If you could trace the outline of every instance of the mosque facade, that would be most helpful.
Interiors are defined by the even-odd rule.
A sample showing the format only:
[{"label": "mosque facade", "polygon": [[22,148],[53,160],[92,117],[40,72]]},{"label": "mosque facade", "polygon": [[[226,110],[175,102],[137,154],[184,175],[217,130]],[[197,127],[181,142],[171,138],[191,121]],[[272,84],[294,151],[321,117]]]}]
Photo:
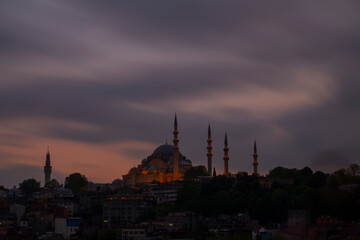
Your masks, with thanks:
[{"label": "mosque facade", "polygon": [[174,128],[173,135],[174,133],[173,145],[166,143],[157,147],[151,155],[146,158],[136,167],[131,168],[127,174],[123,175],[123,179],[124,185],[129,187],[136,188],[155,182],[164,183],[173,181],[182,180],[186,170],[192,167],[192,162],[183,155],[179,150],[178,144],[179,140],[178,138],[177,119],[175,115]]},{"label": "mosque facade", "polygon": [[131,168],[127,174],[123,175],[123,179],[124,185],[135,188],[143,186],[153,182],[157,182],[161,183],[170,182],[176,180],[182,180],[184,174],[186,170],[192,167],[191,161],[184,156],[179,152],[178,173],[178,178],[174,178],[174,156],[173,145],[167,144],[158,146],[151,155],[146,158],[136,167]]},{"label": "mosque facade", "polygon": [[[131,168],[127,174],[122,176],[124,185],[133,188],[139,188],[148,184],[157,182],[160,183],[164,183],[174,181],[179,181],[183,180],[185,172],[192,167],[192,162],[183,155],[179,150],[178,143],[179,141],[178,136],[177,119],[175,115],[173,136],[174,134],[173,145],[166,143],[157,147],[151,155],[146,158],[136,167]],[[215,173],[215,167],[212,173],[212,142],[210,124],[208,128],[207,149],[207,161],[208,174],[211,178]],[[224,151],[224,175],[229,177],[229,166],[228,168],[229,157],[228,153],[229,151],[227,135],[225,132]],[[258,157],[256,144],[256,140],[254,143],[253,165],[254,169],[253,175],[258,176],[258,169],[257,171],[258,163],[257,159]]]}]

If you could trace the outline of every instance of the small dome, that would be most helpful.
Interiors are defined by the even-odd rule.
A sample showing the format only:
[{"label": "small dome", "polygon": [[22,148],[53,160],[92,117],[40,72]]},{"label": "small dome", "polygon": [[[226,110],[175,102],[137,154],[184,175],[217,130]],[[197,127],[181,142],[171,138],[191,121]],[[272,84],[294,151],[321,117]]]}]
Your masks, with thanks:
[{"label": "small dome", "polygon": [[188,161],[184,160],[180,160],[179,163],[179,165],[186,165],[191,166],[191,163]]},{"label": "small dome", "polygon": [[60,188],[56,188],[54,191],[55,194],[72,194],[72,190],[70,189],[65,188],[61,187]]},{"label": "small dome", "polygon": [[113,182],[112,180],[112,185],[122,185],[122,182],[124,182],[120,179],[119,178],[115,179]]},{"label": "small dome", "polygon": [[157,155],[160,154],[173,155],[173,146],[168,144],[163,144],[165,145],[162,145],[158,147],[154,150],[153,154]]}]

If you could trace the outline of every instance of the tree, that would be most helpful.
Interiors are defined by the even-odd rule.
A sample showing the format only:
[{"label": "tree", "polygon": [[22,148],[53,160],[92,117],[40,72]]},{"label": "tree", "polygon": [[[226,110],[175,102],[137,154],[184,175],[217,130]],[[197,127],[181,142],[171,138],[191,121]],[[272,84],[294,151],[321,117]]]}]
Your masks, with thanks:
[{"label": "tree", "polygon": [[100,240],[116,240],[117,238],[117,232],[114,230],[107,230],[101,235]]},{"label": "tree", "polygon": [[285,240],[285,239],[280,233],[276,233],[269,239],[272,240]]},{"label": "tree", "polygon": [[37,181],[33,178],[25,180],[23,182],[19,184],[19,187],[21,191],[26,195],[24,196],[31,196],[32,193],[39,191],[40,187],[40,182]]},{"label": "tree", "polygon": [[319,171],[315,172],[311,177],[309,182],[309,186],[316,188],[318,188],[324,186],[326,183],[326,176],[323,172]]},{"label": "tree", "polygon": [[173,203],[172,205],[170,202],[163,202],[161,203],[160,203],[156,206],[155,211],[156,215],[159,216],[167,216],[169,212],[176,211],[176,208]]},{"label": "tree", "polygon": [[290,169],[282,167],[281,168],[280,166],[273,169],[269,172],[269,177],[272,178],[289,179],[294,178],[296,175],[298,171],[297,169]]},{"label": "tree", "polygon": [[346,170],[343,168],[342,168],[338,170],[333,173],[333,175],[337,176],[338,177],[344,177],[346,174]]},{"label": "tree", "polygon": [[70,174],[65,180],[65,188],[69,188],[70,189],[74,192],[80,192],[85,190],[88,183],[88,182],[87,178],[79,173],[72,173],[74,174]]},{"label": "tree", "polygon": [[357,164],[353,163],[352,165],[351,163],[347,169],[347,173],[348,173],[352,176],[356,176],[360,174],[360,166]]},{"label": "tree", "polygon": [[197,184],[190,180],[184,180],[182,184],[182,188],[179,189],[177,195],[178,193],[177,202],[178,206],[183,209],[195,212],[198,212],[200,208],[201,198],[201,194],[199,189],[197,186]]},{"label": "tree", "polygon": [[45,183],[45,187],[54,188],[60,187],[60,186],[59,182],[55,179],[52,179],[51,181],[46,184]]},{"label": "tree", "polygon": [[187,170],[184,175],[184,179],[191,179],[195,178],[199,176],[208,176],[208,173],[206,168],[204,167],[206,166],[198,165],[200,166],[195,166]]},{"label": "tree", "polygon": [[305,176],[312,176],[313,172],[311,169],[312,168],[306,167],[305,167],[299,171],[300,175]]}]

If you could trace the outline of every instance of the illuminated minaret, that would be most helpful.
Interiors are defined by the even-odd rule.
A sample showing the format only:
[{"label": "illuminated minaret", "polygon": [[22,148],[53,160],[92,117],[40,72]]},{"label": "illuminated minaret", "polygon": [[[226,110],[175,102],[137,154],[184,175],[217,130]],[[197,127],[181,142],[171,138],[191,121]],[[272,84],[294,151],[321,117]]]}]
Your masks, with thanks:
[{"label": "illuminated minaret", "polygon": [[228,176],[228,163],[229,159],[228,152],[229,150],[228,145],[227,134],[225,131],[225,135],[224,150],[223,148],[224,152],[224,156],[223,161],[224,159],[224,175],[227,176]]},{"label": "illuminated minaret", "polygon": [[253,160],[254,173],[253,173],[256,177],[258,174],[258,162],[257,160],[258,156],[257,152],[256,139],[254,142],[254,151],[253,155],[254,161]]},{"label": "illuminated minaret", "polygon": [[212,147],[211,143],[212,145],[211,132],[210,125],[209,123],[208,130],[208,135],[207,144],[208,142],[207,149],[208,167],[208,173],[211,178],[212,175],[212,155],[213,157],[212,151]]},{"label": "illuminated minaret", "polygon": [[51,172],[52,168],[50,164],[50,158],[49,147],[46,155],[46,159],[44,168],[45,178],[45,185],[49,183],[51,178]]},{"label": "illuminated minaret", "polygon": [[177,180],[179,179],[179,175],[178,170],[179,170],[178,166],[179,150],[178,143],[179,141],[178,136],[178,132],[179,134],[177,127],[177,117],[175,113],[174,127],[174,131],[173,132],[174,136],[173,143],[173,162],[174,160],[173,169],[173,180]]}]

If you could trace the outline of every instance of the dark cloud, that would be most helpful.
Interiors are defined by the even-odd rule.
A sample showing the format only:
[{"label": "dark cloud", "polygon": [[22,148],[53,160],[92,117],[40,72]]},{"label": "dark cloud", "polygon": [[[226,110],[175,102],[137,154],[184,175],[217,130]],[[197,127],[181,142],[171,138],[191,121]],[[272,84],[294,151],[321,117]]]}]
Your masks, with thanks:
[{"label": "dark cloud", "polygon": [[341,152],[328,150],[329,151],[324,151],[319,153],[313,158],[310,166],[316,170],[321,170],[325,168],[331,173],[342,168],[347,168],[350,163],[347,157],[342,153]]},{"label": "dark cloud", "polygon": [[[31,141],[31,136],[101,144],[128,140],[161,144],[167,139],[171,141],[172,120],[174,113],[178,112],[182,152],[198,164],[205,164],[205,141],[207,124],[211,122],[214,134],[214,164],[221,173],[223,134],[228,131],[230,146],[230,168],[251,171],[251,155],[253,139],[258,139],[260,170],[266,172],[275,166],[300,167],[311,164],[314,156],[328,149],[347,153],[349,161],[356,161],[356,156],[360,154],[356,139],[359,134],[358,125],[360,116],[357,110],[359,103],[359,72],[360,4],[356,2],[298,2],[280,1],[263,3],[230,1],[220,3],[216,1],[144,2],[109,2],[89,1],[85,2],[63,1],[59,2],[35,1],[20,4],[15,2],[5,1],[0,3],[0,64],[0,120],[3,133],[0,142],[10,146],[21,146],[17,139],[25,140],[22,132],[27,132],[26,141]],[[136,149],[122,149],[131,156],[140,158]],[[0,149],[4,155],[8,151]]]}]

